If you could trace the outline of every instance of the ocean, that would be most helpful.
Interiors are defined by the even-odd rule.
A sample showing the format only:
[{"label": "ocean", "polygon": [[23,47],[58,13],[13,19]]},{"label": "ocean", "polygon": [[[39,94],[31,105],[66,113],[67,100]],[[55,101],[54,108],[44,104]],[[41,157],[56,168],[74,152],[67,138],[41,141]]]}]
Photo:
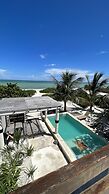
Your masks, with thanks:
[{"label": "ocean", "polygon": [[25,89],[42,89],[50,87],[55,87],[55,83],[52,81],[34,81],[20,80],[0,80],[0,85],[6,85],[8,83],[16,83],[20,88]]},{"label": "ocean", "polygon": [[[35,81],[21,80],[0,80],[0,85],[6,85],[8,83],[15,83],[22,89],[42,89],[50,87],[55,87],[55,82],[51,81]],[[81,87],[85,87],[83,86],[87,83],[83,83],[79,86]]]}]

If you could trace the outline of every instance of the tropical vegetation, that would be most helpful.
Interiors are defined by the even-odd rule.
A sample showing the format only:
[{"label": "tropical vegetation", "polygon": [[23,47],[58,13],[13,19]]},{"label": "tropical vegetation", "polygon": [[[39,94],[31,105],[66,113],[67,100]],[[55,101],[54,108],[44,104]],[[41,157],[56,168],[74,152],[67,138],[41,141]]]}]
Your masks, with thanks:
[{"label": "tropical vegetation", "polygon": [[8,145],[2,152],[2,164],[0,166],[0,194],[7,194],[12,191],[13,191],[18,188],[17,182],[20,175],[21,169],[19,165],[22,163],[22,155],[17,151],[18,152],[13,152],[13,153],[12,155],[11,149],[8,148]]},{"label": "tropical vegetation", "polygon": [[3,150],[1,150],[2,162],[0,166],[0,194],[7,194],[17,189],[18,187],[18,183],[21,172],[23,170],[26,174],[27,171],[28,180],[30,181],[30,177],[32,181],[33,179],[33,175],[36,169],[34,166],[26,169],[22,169],[21,166],[24,160],[24,158],[31,156],[34,150],[33,146],[29,146],[29,147],[25,145],[24,147],[23,142],[20,141],[21,137],[21,131],[18,127],[15,131],[13,138],[13,143],[10,147],[10,145],[5,146]]},{"label": "tropical vegetation", "polygon": [[55,89],[56,88],[47,88],[40,91],[42,93],[54,93]]},{"label": "tropical vegetation", "polygon": [[34,174],[37,168],[36,167],[36,166],[31,165],[30,168],[28,168],[24,171],[27,176],[28,176],[28,180],[30,180],[30,178],[33,182],[34,178]]},{"label": "tropical vegetation", "polygon": [[30,146],[25,146],[24,149],[24,153],[26,157],[29,156],[31,156],[34,150],[34,148],[31,144]]},{"label": "tropical vegetation", "polygon": [[[54,88],[48,88],[44,90],[40,91],[42,92],[52,96],[53,98],[57,100],[64,101],[64,111],[66,111],[66,104],[68,100],[72,100],[71,101],[76,103],[82,107],[84,108],[89,107],[90,107],[90,111],[92,112],[93,106],[96,105],[103,108],[105,112],[102,112],[94,123],[94,127],[96,127],[96,132],[106,138],[109,139],[109,133],[106,127],[107,126],[107,122],[109,119],[109,98],[108,94],[103,96],[98,93],[101,92],[105,92],[109,93],[109,87],[105,87],[107,86],[108,79],[103,79],[103,74],[98,72],[96,72],[91,80],[90,80],[88,76],[86,76],[87,83],[84,88],[78,88],[79,84],[83,81],[83,77],[77,77],[77,74],[69,72],[65,71],[67,72],[62,73],[60,81],[53,77],[54,81],[55,79],[56,87]],[[27,157],[31,156],[34,150],[35,149],[31,146],[25,145],[24,147],[20,140],[21,138],[21,129],[17,128],[15,131],[13,138],[13,146],[7,146],[3,149],[1,153],[2,157],[2,163],[0,166],[0,194],[7,194],[12,191],[16,190],[18,186],[18,181],[20,176],[21,170],[21,166],[25,157]],[[0,97],[10,97],[29,96],[33,95],[34,91],[35,90],[33,90],[28,91],[22,90],[15,84],[8,83],[7,86],[0,86]],[[28,168],[24,169],[24,171],[27,176],[29,181],[33,180],[36,168],[35,166],[31,166]]]},{"label": "tropical vegetation", "polygon": [[35,94],[36,91],[34,90],[22,90],[17,84],[7,83],[7,85],[0,85],[0,98],[4,98],[8,97],[6,98],[11,97],[30,97]]},{"label": "tropical vegetation", "polygon": [[66,71],[67,72],[62,73],[61,77],[61,81],[58,81],[55,77],[54,79],[56,83],[56,87],[54,93],[54,95],[53,95],[56,100],[62,100],[64,103],[64,111],[66,111],[66,104],[68,100],[71,100],[74,93],[74,89],[78,86],[78,84],[82,82],[83,78],[82,77],[78,77],[77,79],[77,74]]},{"label": "tropical vegetation", "polygon": [[76,103],[78,105],[83,108],[86,108],[90,106],[90,104],[88,98],[88,93],[86,91],[85,92],[83,88],[80,88],[74,91],[74,95],[72,97],[72,102]]},{"label": "tropical vegetation", "polygon": [[94,105],[98,105],[98,107],[101,103],[103,107],[104,105],[103,100],[103,96],[102,96],[98,93],[104,90],[106,91],[106,87],[105,89],[107,82],[108,84],[108,79],[103,79],[103,74],[98,72],[96,72],[93,77],[91,81],[89,78],[89,76],[86,76],[87,83],[84,88],[85,89],[77,89],[79,90],[75,91],[76,95],[76,99],[75,97],[74,100],[75,102],[83,107],[85,106],[86,107],[90,106],[90,110],[92,113],[92,109]]},{"label": "tropical vegetation", "polygon": [[[56,86],[55,88],[47,88],[43,90],[41,90],[41,92],[46,94],[43,94],[51,97],[55,99],[60,101],[64,101],[64,111],[66,111],[66,102],[69,100],[79,105],[83,108],[85,108],[90,107],[90,111],[92,111],[92,107],[95,105],[98,105],[96,106],[104,108],[107,106],[105,102],[104,104],[104,99],[103,95],[99,94],[99,92],[101,92],[106,93],[106,97],[109,92],[109,87],[107,87],[107,85],[108,79],[103,79],[103,74],[98,72],[96,72],[91,80],[90,80],[88,76],[86,76],[86,78],[87,84],[83,87],[81,88],[79,84],[81,84],[83,80],[83,78],[78,78],[77,81],[75,77],[78,75],[68,72],[64,72],[66,73],[62,73],[61,77],[61,81],[58,81],[54,76],[53,79],[55,80]],[[107,102],[109,101],[107,98],[105,101]],[[75,90],[75,85],[78,88],[76,89]]]},{"label": "tropical vegetation", "polygon": [[108,82],[108,79],[103,79],[103,73],[96,72],[93,77],[92,81],[90,81],[89,76],[86,76],[87,81],[88,85],[88,95],[90,106],[90,111],[92,111],[92,108],[95,102],[96,97],[98,93],[99,91],[100,93],[100,90],[104,87],[105,87]]},{"label": "tropical vegetation", "polygon": [[16,144],[16,145],[18,149],[19,142],[21,138],[21,128],[16,128],[14,131],[14,135],[13,139],[15,144]]}]

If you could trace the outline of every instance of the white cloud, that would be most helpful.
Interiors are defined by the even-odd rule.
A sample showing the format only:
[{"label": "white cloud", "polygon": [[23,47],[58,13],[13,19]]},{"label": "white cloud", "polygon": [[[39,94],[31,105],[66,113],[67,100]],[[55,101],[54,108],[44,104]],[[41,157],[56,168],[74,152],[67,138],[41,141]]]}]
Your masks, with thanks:
[{"label": "white cloud", "polygon": [[6,74],[7,70],[3,69],[0,69],[0,77],[3,78]]},{"label": "white cloud", "polygon": [[48,54],[40,54],[40,58],[42,59],[46,59],[47,55]]},{"label": "white cloud", "polygon": [[109,54],[109,51],[103,50],[99,52],[96,54],[99,55]]},{"label": "white cloud", "polygon": [[44,66],[49,67],[53,67],[57,65],[53,63],[51,64],[47,64]]},{"label": "white cloud", "polygon": [[49,80],[51,78],[50,75],[49,75],[44,72],[40,72],[40,77],[38,73],[32,74],[17,74],[8,70],[4,69],[0,69],[0,79],[4,79],[15,80]]},{"label": "white cloud", "polygon": [[50,74],[55,76],[59,75],[63,72],[69,71],[70,72],[75,73],[80,77],[85,77],[88,73],[89,76],[93,76],[94,73],[87,70],[74,69],[66,68],[61,68],[63,69],[59,68],[48,68],[50,69],[46,69],[45,72],[45,73]]}]

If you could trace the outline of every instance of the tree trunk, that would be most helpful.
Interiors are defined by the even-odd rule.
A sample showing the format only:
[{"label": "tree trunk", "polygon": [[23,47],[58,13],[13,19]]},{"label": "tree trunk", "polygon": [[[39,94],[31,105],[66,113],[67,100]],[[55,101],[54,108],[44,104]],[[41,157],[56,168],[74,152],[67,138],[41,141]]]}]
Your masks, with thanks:
[{"label": "tree trunk", "polygon": [[94,104],[93,101],[93,100],[94,99],[92,95],[90,98],[90,112],[92,112],[92,108]]},{"label": "tree trunk", "polygon": [[64,112],[66,112],[66,101],[64,101]]},{"label": "tree trunk", "polygon": [[90,112],[92,112],[92,109],[93,105],[91,103],[90,108]]}]

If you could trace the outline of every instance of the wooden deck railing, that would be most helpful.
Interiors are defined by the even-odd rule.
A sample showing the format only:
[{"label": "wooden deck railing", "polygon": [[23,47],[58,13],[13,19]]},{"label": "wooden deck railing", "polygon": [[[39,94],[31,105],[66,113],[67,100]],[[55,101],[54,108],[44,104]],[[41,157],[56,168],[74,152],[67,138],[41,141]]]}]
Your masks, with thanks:
[{"label": "wooden deck railing", "polygon": [[51,173],[35,181],[20,188],[11,194],[72,194],[77,194],[81,193],[81,192],[86,194],[99,193],[105,193],[105,190],[108,194],[109,192],[109,174],[108,176],[109,168],[109,145],[108,145],[93,153],[73,162],[63,167],[58,170]]}]

